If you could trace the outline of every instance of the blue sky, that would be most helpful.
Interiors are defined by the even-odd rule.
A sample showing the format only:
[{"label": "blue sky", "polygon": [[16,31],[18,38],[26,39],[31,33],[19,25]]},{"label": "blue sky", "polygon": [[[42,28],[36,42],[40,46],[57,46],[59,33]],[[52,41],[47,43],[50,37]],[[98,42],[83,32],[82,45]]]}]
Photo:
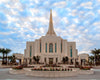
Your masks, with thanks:
[{"label": "blue sky", "polygon": [[49,21],[49,17],[50,9],[52,9],[54,28],[54,29],[57,35],[63,37],[61,38],[66,39],[69,41],[75,41],[79,53],[90,53],[90,50],[96,48],[100,48],[100,0],[0,0],[0,48],[8,48],[12,50],[11,54],[14,53],[24,53],[24,50],[26,46],[26,41],[34,41],[35,39],[39,39],[40,37],[45,35],[48,29]]}]

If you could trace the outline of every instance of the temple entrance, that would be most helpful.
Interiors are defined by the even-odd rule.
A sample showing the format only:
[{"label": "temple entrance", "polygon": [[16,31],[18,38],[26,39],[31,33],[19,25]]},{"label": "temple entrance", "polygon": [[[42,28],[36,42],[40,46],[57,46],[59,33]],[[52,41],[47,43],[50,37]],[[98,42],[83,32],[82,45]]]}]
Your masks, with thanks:
[{"label": "temple entrance", "polygon": [[53,58],[49,58],[49,64],[53,64]]}]

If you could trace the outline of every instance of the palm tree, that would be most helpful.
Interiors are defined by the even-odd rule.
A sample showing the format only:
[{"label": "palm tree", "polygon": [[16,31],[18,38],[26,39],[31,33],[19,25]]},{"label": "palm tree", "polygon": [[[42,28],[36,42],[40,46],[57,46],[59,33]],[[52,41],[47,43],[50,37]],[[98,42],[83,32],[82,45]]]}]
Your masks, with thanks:
[{"label": "palm tree", "polygon": [[8,56],[8,63],[12,60],[12,56]]},{"label": "palm tree", "polygon": [[38,63],[37,64],[39,63],[40,57],[41,56],[33,56],[34,61]]},{"label": "palm tree", "polygon": [[8,63],[7,59],[8,57],[7,56],[9,52],[10,54],[11,50],[9,49],[5,49],[6,59],[6,65]]},{"label": "palm tree", "polygon": [[91,52],[94,56],[94,60],[95,64],[95,66],[99,58],[98,57],[98,56],[100,52],[99,53],[100,49],[96,49],[96,47],[93,51],[92,49]]},{"label": "palm tree", "polygon": [[14,63],[16,63],[16,58],[14,54],[11,58],[11,62]]},{"label": "palm tree", "polygon": [[66,56],[67,57],[63,57],[62,61],[65,65],[66,62],[68,62],[68,57]]},{"label": "palm tree", "polygon": [[5,50],[4,48],[0,48],[0,52],[1,52],[3,56],[2,57],[2,64],[4,64],[4,60]]},{"label": "palm tree", "polygon": [[0,59],[2,59],[2,56],[0,56]]},{"label": "palm tree", "polygon": [[89,63],[94,64],[94,56],[89,56]]},{"label": "palm tree", "polygon": [[[0,53],[2,53],[1,47],[0,49]],[[1,59],[2,59],[1,55],[0,58]]]}]

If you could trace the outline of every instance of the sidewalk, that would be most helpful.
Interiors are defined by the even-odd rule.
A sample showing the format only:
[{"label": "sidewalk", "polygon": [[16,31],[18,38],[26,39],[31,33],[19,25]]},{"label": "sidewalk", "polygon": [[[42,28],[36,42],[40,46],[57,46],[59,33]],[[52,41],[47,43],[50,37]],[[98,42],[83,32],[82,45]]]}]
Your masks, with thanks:
[{"label": "sidewalk", "polygon": [[93,66],[93,69],[100,69],[100,66]]},{"label": "sidewalk", "polygon": [[0,65],[0,68],[11,68],[16,66],[18,65]]}]

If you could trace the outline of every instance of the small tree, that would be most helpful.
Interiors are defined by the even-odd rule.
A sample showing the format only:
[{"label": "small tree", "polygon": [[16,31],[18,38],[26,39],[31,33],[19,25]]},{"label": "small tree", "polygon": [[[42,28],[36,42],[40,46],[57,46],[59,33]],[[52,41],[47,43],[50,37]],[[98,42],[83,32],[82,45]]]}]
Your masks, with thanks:
[{"label": "small tree", "polygon": [[65,65],[66,62],[68,62],[68,57],[66,56],[67,57],[63,57],[62,61]]},{"label": "small tree", "polygon": [[94,58],[95,64],[96,64],[99,58],[98,58],[100,51],[100,49],[96,49],[96,47],[93,51],[92,49],[91,52],[94,56]]},{"label": "small tree", "polygon": [[6,51],[5,50],[4,48],[0,48],[0,53],[2,53],[2,64],[5,64],[4,59],[5,55],[4,57]]},{"label": "small tree", "polygon": [[92,66],[94,63],[94,56],[89,56],[89,62]]},{"label": "small tree", "polygon": [[11,61],[12,63],[16,63],[16,57],[14,55],[11,57]]},{"label": "small tree", "polygon": [[12,52],[11,51],[10,49],[5,49],[6,59],[6,64],[9,62],[7,61],[8,55],[7,57],[8,53]]},{"label": "small tree", "polygon": [[41,56],[33,56],[34,61],[37,63],[39,63],[40,57]]},{"label": "small tree", "polygon": [[8,63],[12,61],[12,56],[8,56]]}]

